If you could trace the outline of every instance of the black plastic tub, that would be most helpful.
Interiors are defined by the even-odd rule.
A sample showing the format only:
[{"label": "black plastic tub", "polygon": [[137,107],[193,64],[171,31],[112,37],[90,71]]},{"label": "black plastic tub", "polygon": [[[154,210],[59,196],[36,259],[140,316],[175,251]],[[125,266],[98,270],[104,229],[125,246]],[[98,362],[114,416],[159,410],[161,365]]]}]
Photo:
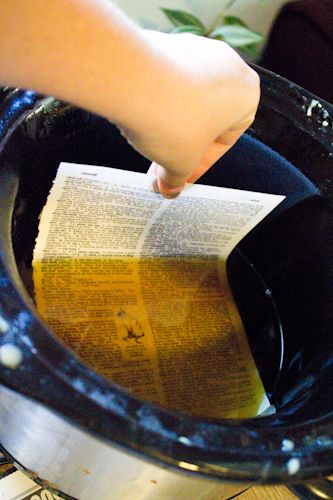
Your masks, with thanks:
[{"label": "black plastic tub", "polygon": [[[206,485],[236,481],[239,492],[247,483],[284,484],[306,483],[333,473],[333,464],[333,110],[332,106],[278,76],[259,68],[262,85],[261,105],[254,124],[238,144],[201,179],[203,183],[286,195],[286,200],[239,244],[229,261],[229,277],[244,320],[248,324],[249,340],[263,380],[276,408],[276,414],[261,418],[237,420],[202,420],[171,412],[138,399],[99,376],[86,366],[48,330],[36,313],[31,295],[31,261],[38,225],[38,219],[60,162],[66,161],[146,171],[150,163],[129,146],[114,126],[104,119],[66,104],[22,90],[4,89],[0,91],[0,289],[0,344],[15,344],[24,355],[20,366],[14,370],[0,364],[0,441],[8,454],[41,481],[52,483],[56,489],[76,498],[109,498],[120,498],[125,494],[112,475],[115,466],[108,454],[111,449],[130,461],[119,473],[119,480],[139,491],[130,471],[151,467],[181,481],[197,481],[203,498]],[[253,303],[241,290],[239,272],[244,277],[247,288],[262,290],[265,297]],[[95,472],[88,478],[80,473],[84,459]],[[40,449],[40,439],[50,439],[52,453]],[[156,498],[168,491],[156,489]],[[73,437],[64,444],[64,433]],[[106,484],[114,494],[106,496]]]}]

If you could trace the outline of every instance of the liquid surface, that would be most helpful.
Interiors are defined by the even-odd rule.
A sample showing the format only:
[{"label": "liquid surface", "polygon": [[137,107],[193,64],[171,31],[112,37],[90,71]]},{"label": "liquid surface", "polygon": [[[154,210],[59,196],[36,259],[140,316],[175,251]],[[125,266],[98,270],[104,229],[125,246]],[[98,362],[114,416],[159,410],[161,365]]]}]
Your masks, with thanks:
[{"label": "liquid surface", "polygon": [[[44,319],[59,336],[93,369],[113,382],[120,384],[136,396],[171,409],[207,417],[248,417],[257,415],[263,402],[264,390],[245,335],[244,329],[227,283],[217,261],[213,259],[114,259],[63,259],[35,264],[35,283],[38,309]],[[229,273],[256,361],[268,393],[272,394],[279,369],[281,354],[281,336],[271,297],[267,292],[267,288],[251,265],[237,252],[230,258]],[[268,351],[275,356],[270,358],[269,367],[264,364]]]}]

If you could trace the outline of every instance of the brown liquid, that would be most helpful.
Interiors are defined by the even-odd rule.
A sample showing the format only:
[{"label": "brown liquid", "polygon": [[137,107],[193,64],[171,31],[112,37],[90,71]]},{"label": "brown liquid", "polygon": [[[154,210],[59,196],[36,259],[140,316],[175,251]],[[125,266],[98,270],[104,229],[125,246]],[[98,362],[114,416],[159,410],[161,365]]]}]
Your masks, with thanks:
[{"label": "brown liquid", "polygon": [[97,258],[46,260],[34,264],[34,281],[37,306],[41,315],[54,331],[96,372],[121,385],[136,396],[174,410],[207,417],[248,417],[256,415],[264,394],[264,389],[250,350],[242,323],[226,280],[224,264],[215,259],[185,258],[136,259],[132,258]]}]

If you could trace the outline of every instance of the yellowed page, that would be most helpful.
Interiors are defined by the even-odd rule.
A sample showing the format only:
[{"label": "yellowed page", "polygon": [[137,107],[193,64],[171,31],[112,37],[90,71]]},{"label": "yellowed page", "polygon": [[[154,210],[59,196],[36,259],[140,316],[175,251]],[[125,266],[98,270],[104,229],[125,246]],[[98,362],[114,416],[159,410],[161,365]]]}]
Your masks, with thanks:
[{"label": "yellowed page", "polygon": [[171,409],[208,417],[246,417],[256,415],[270,405],[250,351],[245,332],[226,279],[226,261],[231,249],[284,198],[279,196],[198,185],[189,186],[179,198],[167,201],[153,191],[151,178],[144,174],[86,165],[62,164],[41,217],[33,264],[36,301],[39,313],[52,328],[87,364],[112,381],[122,385],[133,394]]}]

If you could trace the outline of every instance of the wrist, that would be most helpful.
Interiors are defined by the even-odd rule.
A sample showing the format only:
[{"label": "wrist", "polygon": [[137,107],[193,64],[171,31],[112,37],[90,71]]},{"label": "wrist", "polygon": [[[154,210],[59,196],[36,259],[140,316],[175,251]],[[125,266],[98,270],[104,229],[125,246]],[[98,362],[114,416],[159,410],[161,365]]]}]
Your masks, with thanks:
[{"label": "wrist", "polygon": [[142,113],[149,100],[149,84],[151,77],[155,72],[155,59],[151,46],[142,34],[141,30],[109,0],[40,0],[14,0],[9,4],[4,3],[0,23],[1,36],[0,41],[0,84],[33,89],[43,94],[48,94],[105,116],[116,123],[129,127],[138,112]]}]

